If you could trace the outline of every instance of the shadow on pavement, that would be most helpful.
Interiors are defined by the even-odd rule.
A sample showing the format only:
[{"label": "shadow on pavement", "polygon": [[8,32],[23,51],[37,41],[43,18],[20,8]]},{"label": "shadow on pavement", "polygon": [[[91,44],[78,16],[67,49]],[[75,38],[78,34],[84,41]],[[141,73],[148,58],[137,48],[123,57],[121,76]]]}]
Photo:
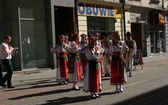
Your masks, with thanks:
[{"label": "shadow on pavement", "polygon": [[90,100],[90,96],[80,96],[76,97],[65,97],[54,100],[49,100],[45,103],[40,105],[57,105],[68,104],[81,102],[85,101],[89,101]]},{"label": "shadow on pavement", "polygon": [[127,100],[117,103],[113,104],[114,105],[168,105],[168,98],[167,100],[168,96],[168,86],[166,86],[161,88],[160,88],[147,93],[143,94]]},{"label": "shadow on pavement", "polygon": [[60,90],[56,90],[44,92],[34,94],[30,94],[17,97],[11,98],[8,99],[10,100],[17,100],[26,98],[35,97],[47,95],[55,94],[67,92],[69,92],[73,89],[58,89]]},{"label": "shadow on pavement", "polygon": [[[46,80],[43,80],[32,82],[25,83],[24,86],[27,86],[26,88],[19,88],[20,86],[15,86],[16,88],[8,90],[4,90],[4,92],[7,91],[5,92],[9,91],[13,91],[20,90],[30,89],[43,88],[57,86],[59,86],[58,82],[50,80],[50,79]],[[21,85],[21,87],[23,87],[23,85]]]}]

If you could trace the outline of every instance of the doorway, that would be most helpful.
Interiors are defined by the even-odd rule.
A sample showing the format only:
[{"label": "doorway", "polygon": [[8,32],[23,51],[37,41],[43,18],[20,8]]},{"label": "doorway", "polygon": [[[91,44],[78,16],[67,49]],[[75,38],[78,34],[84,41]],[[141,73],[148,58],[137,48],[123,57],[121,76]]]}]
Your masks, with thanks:
[{"label": "doorway", "polygon": [[144,34],[145,36],[144,31],[145,24],[143,23],[131,23],[131,29],[132,37],[136,42],[137,45],[137,49],[141,49],[142,55],[142,56],[146,56],[146,51],[145,53],[146,47],[146,45],[144,37],[145,38]]},{"label": "doorway", "polygon": [[71,33],[72,35],[75,31],[75,21],[74,8],[66,7],[60,7],[56,6],[54,9],[55,15],[55,31],[56,35],[55,33],[56,37],[55,35],[56,39],[56,45],[59,41],[58,35],[60,35],[66,32],[67,33],[68,33],[70,39],[71,37]]}]

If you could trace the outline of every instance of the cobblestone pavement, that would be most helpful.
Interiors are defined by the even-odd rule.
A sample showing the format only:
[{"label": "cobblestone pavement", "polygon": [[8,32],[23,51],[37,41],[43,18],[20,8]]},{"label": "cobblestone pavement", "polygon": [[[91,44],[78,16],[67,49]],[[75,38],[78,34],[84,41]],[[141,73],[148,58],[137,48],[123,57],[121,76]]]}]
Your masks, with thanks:
[{"label": "cobblestone pavement", "polygon": [[[103,84],[103,88],[101,93],[100,94],[101,98],[94,100],[90,100],[89,93],[83,92],[82,90],[78,91],[74,91],[70,88],[72,88],[72,84],[70,83],[67,85],[58,85],[58,83],[55,79],[55,70],[47,69],[44,70],[18,73],[15,73],[13,77],[13,85],[16,87],[12,89],[4,88],[0,87],[0,105],[60,105],[64,104],[79,105],[90,105],[88,104],[97,105],[152,105],[157,105],[159,104],[155,101],[158,101],[158,99],[162,100],[162,102],[167,103],[164,105],[168,104],[168,102],[167,101],[163,101],[164,97],[168,96],[168,92],[167,88],[168,80],[167,82],[168,76],[168,69],[167,71],[168,63],[168,58],[167,54],[163,53],[161,54],[155,54],[149,57],[145,57],[143,58],[144,62],[143,69],[142,71],[141,66],[137,66],[135,71],[133,71],[133,77],[128,77],[128,81],[129,82],[124,85],[124,92],[119,94],[115,93],[115,89],[114,86],[110,86],[109,83],[109,78],[103,78],[102,80]],[[82,82],[78,84],[81,88],[82,86]],[[159,95],[161,97],[156,97]],[[151,100],[154,99],[156,100]],[[146,102],[147,104],[144,103]]]}]

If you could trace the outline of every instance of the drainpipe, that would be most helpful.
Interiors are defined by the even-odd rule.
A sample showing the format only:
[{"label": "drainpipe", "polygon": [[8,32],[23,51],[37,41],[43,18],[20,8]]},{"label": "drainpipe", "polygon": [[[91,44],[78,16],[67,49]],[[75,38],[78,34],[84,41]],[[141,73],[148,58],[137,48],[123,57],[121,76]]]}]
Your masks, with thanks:
[{"label": "drainpipe", "polygon": [[78,21],[78,6],[77,8],[78,4],[77,6],[78,0],[74,0],[75,4],[75,11],[74,9],[75,13],[74,11],[75,17],[75,32],[78,32],[79,34]]},{"label": "drainpipe", "polygon": [[162,9],[164,10],[165,9],[164,6],[164,0],[162,0]]},{"label": "drainpipe", "polygon": [[121,2],[122,4],[122,9],[123,19],[124,31],[124,40],[126,40],[126,30],[125,17],[125,0],[121,0],[123,1],[120,0],[120,4]]}]

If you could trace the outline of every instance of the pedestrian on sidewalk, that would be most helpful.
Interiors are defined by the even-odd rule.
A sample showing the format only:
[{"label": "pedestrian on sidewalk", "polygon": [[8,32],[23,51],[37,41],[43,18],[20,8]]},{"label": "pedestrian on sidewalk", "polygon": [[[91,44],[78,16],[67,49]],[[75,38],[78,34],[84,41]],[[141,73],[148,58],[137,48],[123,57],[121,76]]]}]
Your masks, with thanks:
[{"label": "pedestrian on sidewalk", "polygon": [[4,76],[0,82],[0,85],[5,88],[6,86],[5,84],[7,80],[7,87],[10,88],[14,88],[14,86],[12,86],[12,81],[11,83],[13,72],[13,68],[11,58],[12,60],[12,55],[13,47],[8,44],[11,42],[11,38],[10,36],[6,36],[5,35],[4,40],[0,47],[0,58],[4,67],[6,68],[7,72]]},{"label": "pedestrian on sidewalk", "polygon": [[126,71],[129,72],[129,77],[133,76],[132,75],[132,71],[133,67],[132,69],[133,62],[133,58],[134,60],[137,50],[137,46],[135,40],[132,39],[132,36],[130,32],[127,32],[126,35],[127,40],[125,42],[128,47],[129,47],[129,51],[127,52],[126,56],[125,60],[126,58]]},{"label": "pedestrian on sidewalk", "polygon": [[158,50],[155,52],[160,54],[160,50],[162,47],[162,42],[164,41],[160,36],[160,34],[157,38],[157,49]]},{"label": "pedestrian on sidewalk", "polygon": [[110,81],[111,85],[115,85],[116,89],[116,92],[123,92],[123,90],[122,85],[127,82],[126,68],[125,70],[126,65],[124,57],[127,51],[129,51],[129,49],[127,45],[122,41],[120,41],[120,37],[117,31],[115,31],[111,34],[113,34],[113,41],[110,47],[110,53],[112,56],[111,60],[112,59],[111,61],[109,58],[109,64],[111,64],[111,76]]},{"label": "pedestrian on sidewalk", "polygon": [[68,58],[67,56],[68,52],[65,48],[66,45],[67,47],[67,44],[65,44],[65,36],[63,35],[59,35],[60,42],[55,46],[52,48],[51,47],[51,52],[55,53],[57,57],[57,64],[56,66],[57,70],[56,74],[56,78],[59,82],[59,85],[67,85],[67,83],[66,79],[68,79]]},{"label": "pedestrian on sidewalk", "polygon": [[96,41],[94,37],[90,37],[89,39],[89,43],[88,46],[87,46],[81,51],[84,55],[82,56],[87,62],[85,76],[84,80],[83,89],[86,92],[90,92],[91,96],[91,99],[101,98],[100,97],[98,93],[101,91],[101,71],[100,60],[102,55],[101,54],[105,51],[101,48],[96,47]]}]

